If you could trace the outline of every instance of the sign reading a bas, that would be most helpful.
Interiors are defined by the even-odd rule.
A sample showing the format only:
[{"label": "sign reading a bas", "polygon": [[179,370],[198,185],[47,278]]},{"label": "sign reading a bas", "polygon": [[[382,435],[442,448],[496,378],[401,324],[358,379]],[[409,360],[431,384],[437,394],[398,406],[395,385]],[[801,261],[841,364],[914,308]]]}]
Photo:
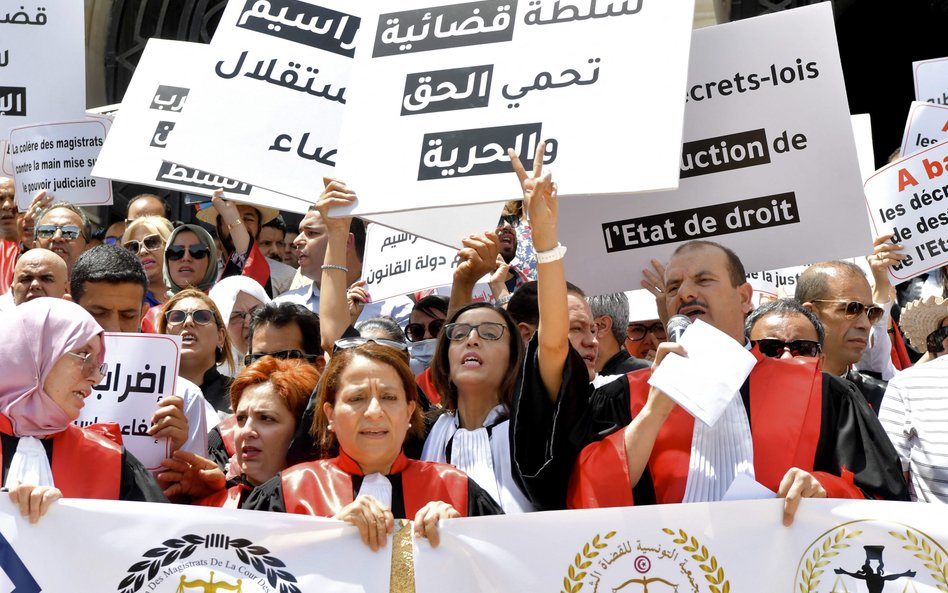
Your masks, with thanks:
[{"label": "sign reading a bas", "polygon": [[188,104],[192,88],[199,79],[199,68],[208,52],[208,45],[156,39],[150,39],[143,53],[95,167],[94,174],[105,178],[181,191],[209,197],[217,188],[223,188],[227,197],[293,212],[305,213],[310,203],[253,186],[240,180],[167,160],[166,149],[172,137],[181,133],[177,126]]},{"label": "sign reading a bas", "polygon": [[556,167],[561,193],[616,193],[676,188],[682,102],[693,9],[692,2],[605,1],[531,2],[524,0],[486,0],[448,4],[419,0],[386,1],[383,11],[365,19],[367,39],[359,45],[357,75],[352,78],[339,149],[339,176],[360,185],[360,200],[352,212],[366,214],[503,200],[519,193],[506,149],[513,149],[529,168],[540,142],[547,141],[543,161]]},{"label": "sign reading a bas", "polygon": [[[735,250],[749,272],[869,253],[871,244],[860,173],[837,48],[831,7],[824,3],[694,31],[686,103],[684,142],[680,152],[681,183],[676,191],[625,196],[583,196],[559,201],[559,240],[570,248],[565,262],[568,278],[592,293],[616,292],[636,285],[653,258],[665,262],[677,246],[695,238],[717,241]],[[572,193],[555,170],[560,193]],[[797,109],[802,104],[819,106],[808,110]],[[821,240],[800,241],[805,236]],[[798,33],[807,30],[805,40]]]},{"label": "sign reading a bas", "polygon": [[325,177],[332,177],[337,156],[339,124],[350,95],[348,87],[361,19],[352,10],[364,10],[363,3],[323,0],[316,4],[299,0],[235,0],[227,4],[205,58],[194,71],[196,84],[188,95],[188,104],[168,144],[165,159],[190,167],[212,171],[284,194],[315,201]]}]

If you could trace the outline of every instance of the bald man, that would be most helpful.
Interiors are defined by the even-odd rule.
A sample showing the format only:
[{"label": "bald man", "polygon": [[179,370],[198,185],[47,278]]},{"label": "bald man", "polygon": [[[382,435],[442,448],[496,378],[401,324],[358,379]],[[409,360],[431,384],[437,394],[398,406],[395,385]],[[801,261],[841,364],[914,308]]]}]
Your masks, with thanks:
[{"label": "bald man", "polygon": [[68,283],[67,268],[63,259],[55,253],[49,250],[41,248],[35,248],[24,253],[19,259],[16,264],[12,289],[14,304],[19,305],[30,300],[41,297],[48,297],[61,298],[68,292]]},{"label": "bald man", "polygon": [[158,196],[151,194],[140,194],[132,199],[128,205],[126,224],[138,218],[148,215],[167,217],[167,212],[165,206],[165,202]]}]

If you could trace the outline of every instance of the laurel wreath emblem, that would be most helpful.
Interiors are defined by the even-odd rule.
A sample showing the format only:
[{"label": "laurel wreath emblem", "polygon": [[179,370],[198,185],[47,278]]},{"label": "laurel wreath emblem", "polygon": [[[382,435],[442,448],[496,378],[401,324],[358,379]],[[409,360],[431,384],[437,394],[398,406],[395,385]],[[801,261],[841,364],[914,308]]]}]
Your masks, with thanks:
[{"label": "laurel wreath emblem", "polygon": [[568,571],[563,581],[564,589],[561,593],[577,593],[583,588],[583,580],[587,574],[586,570],[591,566],[593,558],[599,556],[600,550],[609,546],[603,541],[610,539],[616,535],[616,531],[611,531],[603,535],[598,534],[594,536],[592,540],[584,545],[581,552],[577,553],[573,563],[568,566]]},{"label": "laurel wreath emblem", "polygon": [[138,562],[129,567],[128,574],[120,583],[117,588],[121,593],[135,593],[156,576],[161,568],[171,565],[175,561],[188,558],[196,551],[198,546],[230,548],[234,551],[240,561],[265,575],[271,587],[278,589],[283,593],[301,593],[294,575],[282,569],[286,567],[282,561],[271,555],[267,548],[257,545],[245,539],[232,539],[221,534],[214,534],[206,537],[193,534],[187,534],[179,538],[174,538],[164,541],[161,546],[150,549],[143,554],[144,560]]},{"label": "laurel wreath emblem", "polygon": [[941,550],[932,548],[928,541],[928,537],[923,534],[921,538],[910,529],[906,529],[904,535],[892,530],[888,534],[906,543],[902,546],[904,550],[912,552],[915,557],[923,561],[925,567],[930,571],[931,576],[937,583],[936,587],[939,591],[948,592],[948,565]]},{"label": "laurel wreath emblem", "polygon": [[681,545],[683,550],[690,553],[692,559],[698,562],[706,580],[710,583],[709,588],[712,593],[730,593],[730,583],[725,578],[725,574],[722,566],[720,566],[715,556],[711,555],[706,547],[700,544],[698,540],[680,528],[677,533],[673,529],[663,528],[663,532],[671,536],[674,543]]},{"label": "laurel wreath emblem", "polygon": [[804,568],[801,573],[802,579],[800,586],[800,593],[810,593],[818,587],[820,582],[819,578],[824,572],[823,568],[830,563],[827,559],[837,556],[840,550],[848,548],[850,544],[845,541],[861,535],[862,531],[858,530],[848,531],[842,527],[835,535],[831,533],[824,538],[816,545],[811,557],[806,560]]}]

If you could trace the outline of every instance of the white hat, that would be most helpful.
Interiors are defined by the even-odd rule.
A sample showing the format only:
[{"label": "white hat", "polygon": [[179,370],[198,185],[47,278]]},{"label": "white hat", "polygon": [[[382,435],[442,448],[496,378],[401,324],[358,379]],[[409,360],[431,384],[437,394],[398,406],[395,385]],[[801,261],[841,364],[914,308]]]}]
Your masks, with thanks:
[{"label": "white hat", "polygon": [[[261,227],[278,216],[280,213],[278,209],[232,200],[235,204],[250,206],[256,209],[260,215],[260,219],[259,223]],[[219,214],[215,207],[213,205],[201,210],[197,214],[197,218],[203,222],[211,226],[216,226],[217,218]]]},{"label": "white hat", "polygon": [[915,349],[923,352],[927,350],[927,336],[939,328],[943,320],[948,317],[948,300],[934,295],[913,301],[906,306],[901,315],[899,324],[904,334]]}]

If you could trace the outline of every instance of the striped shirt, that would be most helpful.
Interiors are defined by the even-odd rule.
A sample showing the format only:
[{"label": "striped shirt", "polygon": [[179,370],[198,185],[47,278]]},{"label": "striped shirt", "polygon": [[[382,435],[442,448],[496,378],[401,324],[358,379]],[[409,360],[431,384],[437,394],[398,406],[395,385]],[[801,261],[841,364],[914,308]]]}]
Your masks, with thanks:
[{"label": "striped shirt", "polygon": [[900,457],[903,470],[909,472],[909,485],[912,499],[925,502],[948,502],[948,356],[944,356],[933,361],[912,367],[900,372],[889,382],[878,417]]}]

